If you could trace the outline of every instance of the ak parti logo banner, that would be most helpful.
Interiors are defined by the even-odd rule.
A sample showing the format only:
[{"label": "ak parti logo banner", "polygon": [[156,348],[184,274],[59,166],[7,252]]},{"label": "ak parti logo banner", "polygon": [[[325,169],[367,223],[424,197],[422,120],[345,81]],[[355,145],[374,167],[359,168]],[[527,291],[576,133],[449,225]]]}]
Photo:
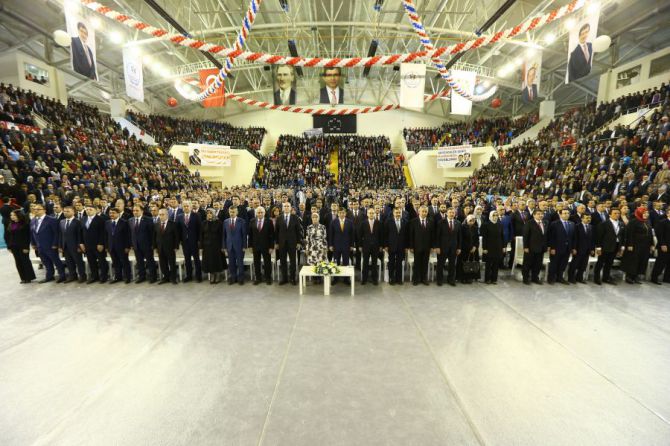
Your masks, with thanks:
[{"label": "ak parti logo banner", "polygon": [[[223,82],[220,87],[210,96],[202,101],[203,107],[207,108],[214,107],[223,107],[225,104],[225,85]],[[200,83],[203,91],[209,87],[215,80],[218,74],[219,70],[215,68],[213,69],[200,70],[199,73]]]}]

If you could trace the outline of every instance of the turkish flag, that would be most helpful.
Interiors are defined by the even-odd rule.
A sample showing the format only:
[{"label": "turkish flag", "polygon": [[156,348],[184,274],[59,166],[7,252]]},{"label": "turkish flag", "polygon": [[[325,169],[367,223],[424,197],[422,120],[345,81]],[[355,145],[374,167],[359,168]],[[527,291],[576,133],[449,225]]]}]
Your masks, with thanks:
[{"label": "turkish flag", "polygon": [[[213,107],[223,107],[225,104],[225,97],[224,82],[222,85],[210,96],[202,101],[202,105],[206,108]],[[203,91],[212,83],[214,82],[219,72],[217,68],[212,69],[199,70],[200,85]]]}]

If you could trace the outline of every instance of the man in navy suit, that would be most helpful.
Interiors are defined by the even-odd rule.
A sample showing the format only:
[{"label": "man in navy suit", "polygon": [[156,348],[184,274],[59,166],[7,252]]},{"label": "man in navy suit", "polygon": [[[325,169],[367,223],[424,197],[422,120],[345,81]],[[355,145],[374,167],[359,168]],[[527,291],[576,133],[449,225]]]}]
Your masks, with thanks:
[{"label": "man in navy suit", "polygon": [[199,252],[199,243],[201,228],[201,221],[199,215],[191,210],[191,203],[187,201],[182,202],[183,214],[178,215],[176,221],[183,252],[185,265],[186,275],[183,281],[185,283],[193,280],[193,267],[195,264],[195,279],[199,284],[202,280],[201,262]]},{"label": "man in navy suit", "polygon": [[324,69],[321,76],[323,77],[325,85],[324,87],[320,89],[320,104],[343,104],[344,98],[344,91],[339,86],[341,78],[341,67],[330,67]]},{"label": "man in navy suit", "polygon": [[77,27],[78,37],[71,37],[71,46],[73,69],[78,73],[93,80],[97,80],[95,60],[92,50],[88,46],[87,42],[88,36],[88,31],[86,25],[82,22],[78,22]]},{"label": "man in navy suit", "polygon": [[128,222],[122,218],[119,209],[115,208],[109,209],[110,220],[106,222],[106,241],[107,249],[111,256],[114,273],[114,278],[110,282],[112,285],[124,279],[127,284],[131,282],[131,268],[128,256],[132,243]]},{"label": "man in navy suit", "polygon": [[151,217],[147,217],[143,215],[143,210],[141,206],[137,205],[133,207],[133,218],[129,221],[131,233],[132,244],[135,255],[138,278],[135,283],[141,283],[147,280],[147,271],[148,269],[150,283],[155,283],[157,275],[157,266],[153,254],[154,228],[154,224]]},{"label": "man in navy suit", "polygon": [[453,207],[447,211],[447,219],[441,219],[436,227],[436,239],[437,264],[436,266],[437,270],[436,277],[438,286],[442,286],[443,282],[443,276],[445,264],[448,259],[448,272],[447,281],[451,286],[455,286],[456,259],[460,254],[462,237],[461,228],[461,224],[456,218],[456,214]]},{"label": "man in navy suit", "polygon": [[383,243],[383,232],[381,220],[375,218],[375,210],[372,208],[367,208],[367,219],[363,220],[359,223],[358,234],[358,244],[361,248],[363,257],[362,268],[361,284],[365,285],[370,275],[373,284],[378,286],[378,271],[377,262]]},{"label": "man in navy suit", "polygon": [[584,274],[588,265],[589,256],[595,255],[595,245],[594,228],[590,225],[591,215],[584,213],[581,216],[581,223],[575,225],[575,235],[573,240],[572,257],[568,271],[568,278],[569,282],[574,284],[577,282],[584,284],[586,283]]},{"label": "man in navy suit", "polygon": [[536,73],[537,69],[536,66],[531,66],[526,73],[525,87],[522,91],[522,101],[525,103],[530,103],[534,102],[537,98],[538,93],[537,89],[537,85],[535,82]]},{"label": "man in navy suit", "polygon": [[228,270],[229,274],[228,281],[230,285],[236,282],[243,286],[244,282],[244,266],[243,261],[247,235],[247,224],[245,220],[237,216],[238,210],[236,206],[231,206],[229,210],[230,217],[224,221],[223,243],[222,247],[228,258],[229,264]]},{"label": "man in navy suit", "polygon": [[263,261],[263,270],[267,285],[272,285],[272,274],[271,255],[270,251],[274,248],[274,230],[271,219],[265,217],[265,209],[259,205],[256,209],[256,217],[251,220],[249,224],[249,245],[252,249],[254,265],[254,285],[259,284],[264,276],[261,273],[261,256]]},{"label": "man in navy suit", "polygon": [[86,282],[86,274],[83,256],[85,249],[83,238],[83,227],[81,221],[74,216],[75,212],[73,206],[67,206],[63,209],[65,218],[59,222],[60,228],[60,240],[59,247],[65,258],[68,271],[68,278],[64,281],[67,283],[77,280],[81,283]]},{"label": "man in navy suit", "polygon": [[[291,215],[291,204],[285,201],[282,205],[282,214],[277,217],[275,223],[275,248],[277,251],[277,257],[280,263],[281,273],[282,276],[279,285],[283,285],[289,282],[293,285],[297,284],[296,275],[296,257],[297,251],[300,247],[300,243],[302,239],[302,227],[297,216]],[[287,273],[287,257],[289,264]]]},{"label": "man in navy suit", "polygon": [[385,224],[383,246],[388,255],[388,263],[389,285],[402,284],[403,273],[402,271],[403,263],[407,250],[407,220],[402,218],[402,210],[399,205],[392,210],[392,218],[387,218]]},{"label": "man in navy suit", "polygon": [[550,257],[549,269],[547,283],[552,284],[557,281],[563,284],[568,284],[563,275],[567,265],[574,242],[575,231],[573,222],[569,221],[570,213],[568,209],[563,209],[560,214],[560,218],[550,224],[547,237],[547,244],[549,249]]},{"label": "man in navy suit", "polygon": [[581,25],[579,32],[579,41],[577,45],[570,55],[568,65],[568,83],[581,78],[589,74],[591,70],[593,52],[591,42],[586,41],[589,35],[590,29],[590,25],[588,23]]},{"label": "man in navy suit", "polygon": [[[338,265],[347,266],[349,265],[350,254],[353,253],[355,241],[355,233],[353,223],[350,219],[346,218],[346,209],[342,207],[338,209],[338,218],[334,220],[330,223],[330,232],[328,235],[328,241],[329,249],[332,253],[332,258]],[[350,281],[348,277],[345,281],[348,285]],[[337,283],[337,278],[334,278],[333,283]]]},{"label": "man in navy suit", "polygon": [[36,250],[46,270],[46,277],[38,283],[46,283],[54,280],[54,267],[57,269],[59,276],[57,283],[61,283],[65,281],[65,268],[58,254],[58,247],[59,233],[58,220],[52,217],[47,216],[43,205],[38,203],[34,205],[35,218],[31,222],[31,243]]},{"label": "man in navy suit", "polygon": [[102,215],[98,215],[99,207],[94,205],[90,205],[86,207],[87,218],[84,221],[82,230],[83,234],[83,241],[90,272],[90,277],[86,284],[94,283],[99,280],[102,284],[108,280],[108,265],[106,256],[105,245],[106,236],[105,229],[105,220]]}]

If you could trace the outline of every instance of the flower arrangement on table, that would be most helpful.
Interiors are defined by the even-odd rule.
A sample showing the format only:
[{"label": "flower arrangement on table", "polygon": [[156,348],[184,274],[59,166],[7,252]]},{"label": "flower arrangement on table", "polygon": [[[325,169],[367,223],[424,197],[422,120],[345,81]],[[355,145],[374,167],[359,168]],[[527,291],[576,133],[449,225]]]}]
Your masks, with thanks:
[{"label": "flower arrangement on table", "polygon": [[335,262],[330,262],[322,261],[313,266],[313,272],[324,275],[336,274],[340,273],[340,269]]}]

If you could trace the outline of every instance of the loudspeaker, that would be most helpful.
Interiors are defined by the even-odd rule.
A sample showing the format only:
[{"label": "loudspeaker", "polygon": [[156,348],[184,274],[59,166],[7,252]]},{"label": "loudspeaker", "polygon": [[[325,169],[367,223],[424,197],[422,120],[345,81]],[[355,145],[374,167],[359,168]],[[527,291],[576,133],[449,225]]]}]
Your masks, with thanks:
[{"label": "loudspeaker", "polygon": [[[288,40],[288,44],[289,52],[292,57],[299,57],[296,45],[294,40]],[[298,76],[301,77],[303,76],[303,72],[302,67],[296,65],[295,70]]]},{"label": "loudspeaker", "polygon": [[[371,43],[369,48],[367,57],[373,57],[376,53],[378,45],[378,41],[373,39]],[[365,66],[363,72],[363,77],[367,77],[370,71],[371,67],[367,66]]]}]

